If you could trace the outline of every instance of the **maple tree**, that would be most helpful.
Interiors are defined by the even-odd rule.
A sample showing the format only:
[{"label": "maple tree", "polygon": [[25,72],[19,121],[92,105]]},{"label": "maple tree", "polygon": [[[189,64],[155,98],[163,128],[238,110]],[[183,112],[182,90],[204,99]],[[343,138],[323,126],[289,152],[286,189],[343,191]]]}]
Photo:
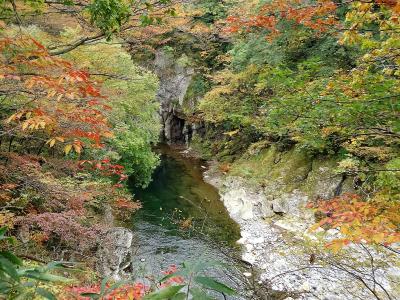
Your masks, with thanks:
[{"label": "maple tree", "polygon": [[[367,2],[363,1],[353,0],[344,2],[325,0],[308,1],[294,0],[286,0],[282,1],[271,1],[264,4],[257,8],[256,15],[247,9],[247,15],[243,16],[239,16],[231,15],[226,19],[228,27],[226,29],[228,32],[235,33],[242,31],[248,31],[254,29],[267,29],[270,40],[280,34],[279,26],[283,22],[288,22],[294,25],[301,26],[312,29],[318,32],[325,32],[329,30],[341,30],[355,32],[362,29],[365,22],[376,21],[377,7],[383,10],[390,9],[394,16],[400,14],[400,6],[397,0],[376,0]],[[347,28],[339,19],[339,11],[342,7],[348,10],[347,15],[347,21],[352,17],[356,17],[358,22],[354,22]],[[393,17],[394,22],[398,21],[397,17]]]},{"label": "maple tree", "polygon": [[110,109],[95,82],[90,79],[90,75],[84,71],[75,69],[68,61],[51,56],[44,46],[32,38],[25,36],[16,38],[4,37],[0,40],[1,62],[1,78],[4,89],[3,94],[7,95],[15,104],[12,113],[8,118],[2,134],[14,135],[19,133],[36,134],[42,140],[51,147],[61,144],[66,155],[72,150],[79,154],[86,147],[103,147],[102,139],[113,137],[103,110]]},{"label": "maple tree", "polygon": [[400,223],[400,219],[398,214],[399,208],[399,204],[392,201],[379,201],[376,199],[369,201],[362,200],[360,196],[355,194],[346,194],[327,201],[321,201],[314,205],[309,205],[324,217],[309,230],[314,230],[320,227],[325,227],[338,229],[343,235],[343,238],[336,239],[326,244],[326,247],[331,249],[336,252],[344,246],[349,244],[350,242],[375,244],[387,246],[400,242],[400,233],[398,230]]},{"label": "maple tree", "polygon": [[256,15],[242,16],[229,16],[226,21],[228,22],[227,32],[235,33],[244,30],[248,30],[256,28],[266,29],[269,33],[269,39],[271,39],[279,34],[279,23],[284,20],[316,30],[325,31],[333,25],[338,23],[333,14],[337,8],[337,4],[332,1],[325,1],[325,0],[308,3],[298,0],[289,0],[285,1],[272,1],[261,6]]}]

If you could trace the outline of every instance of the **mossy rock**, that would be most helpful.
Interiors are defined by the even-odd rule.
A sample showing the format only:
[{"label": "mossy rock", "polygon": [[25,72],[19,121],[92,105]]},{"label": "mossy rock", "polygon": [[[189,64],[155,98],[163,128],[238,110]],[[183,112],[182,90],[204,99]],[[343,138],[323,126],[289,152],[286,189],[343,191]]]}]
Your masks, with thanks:
[{"label": "mossy rock", "polygon": [[328,199],[334,197],[343,180],[343,175],[336,173],[337,163],[337,159],[330,157],[320,157],[312,161],[312,169],[304,184],[302,186],[301,190],[307,194],[312,199],[322,198],[323,199]]},{"label": "mossy rock", "polygon": [[282,192],[289,192],[299,187],[302,182],[306,179],[311,168],[312,159],[306,153],[299,151],[295,148],[285,152],[279,151],[275,145],[265,149],[260,150],[258,154],[250,156],[249,154],[245,157],[237,161],[232,168],[233,175],[243,176],[255,180],[261,185],[271,187],[276,187],[273,189],[282,189]]}]

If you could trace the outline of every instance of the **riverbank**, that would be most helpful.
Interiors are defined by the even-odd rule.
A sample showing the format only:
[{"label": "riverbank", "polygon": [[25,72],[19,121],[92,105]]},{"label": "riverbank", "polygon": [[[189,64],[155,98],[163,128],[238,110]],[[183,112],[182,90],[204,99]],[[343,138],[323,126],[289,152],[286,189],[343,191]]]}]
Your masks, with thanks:
[{"label": "riverbank", "polygon": [[[243,245],[242,259],[252,265],[259,270],[255,278],[265,289],[264,293],[270,296],[278,291],[282,291],[282,299],[338,299],[398,299],[399,292],[396,283],[399,278],[398,260],[395,255],[381,249],[363,246],[352,246],[336,254],[328,251],[324,248],[324,243],[331,238],[337,237],[337,232],[329,229],[327,233],[320,227],[316,233],[311,233],[306,230],[315,222],[313,212],[305,208],[306,203],[312,200],[308,195],[296,189],[286,194],[277,201],[272,192],[266,188],[237,176],[226,175],[218,168],[218,164],[214,162],[204,174],[205,180],[219,189],[222,200],[230,215],[239,225],[241,229],[241,239],[237,242]],[[335,193],[326,185],[326,194]],[[319,181],[323,182],[325,178],[321,177]],[[318,171],[327,171],[323,169]]]}]

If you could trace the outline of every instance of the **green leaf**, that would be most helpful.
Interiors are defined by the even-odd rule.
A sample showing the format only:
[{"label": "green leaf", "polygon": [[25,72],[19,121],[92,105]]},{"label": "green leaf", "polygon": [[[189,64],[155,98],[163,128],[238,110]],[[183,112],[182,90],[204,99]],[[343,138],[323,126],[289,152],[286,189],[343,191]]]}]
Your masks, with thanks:
[{"label": "green leaf", "polygon": [[55,275],[48,273],[42,273],[36,270],[27,270],[29,271],[25,272],[24,277],[36,279],[41,281],[54,282],[58,282],[67,283],[72,281],[72,279],[69,279],[61,276]]},{"label": "green leaf", "polygon": [[6,227],[1,227],[0,230],[0,241],[5,240],[10,242],[13,243],[15,242],[14,238],[5,236],[6,231],[7,233],[8,228]]},{"label": "green leaf", "polygon": [[43,297],[50,300],[57,300],[57,298],[50,292],[42,288],[37,288],[36,290],[37,294],[38,294]]},{"label": "green leaf", "polygon": [[214,290],[218,292],[224,293],[228,295],[231,295],[236,294],[235,290],[229,287],[224,284],[217,281],[211,278],[207,277],[198,276],[194,278],[195,282],[196,282],[209,289]]},{"label": "green leaf", "polygon": [[191,262],[185,262],[182,264],[184,268],[188,270],[188,273],[192,273],[196,274],[203,271],[207,269],[215,266],[219,266],[226,267],[227,265],[220,262],[211,260],[205,261],[201,259],[199,259],[199,260],[193,263]]},{"label": "green leaf", "polygon": [[175,300],[185,300],[187,295],[185,294],[187,293],[179,293],[175,295],[170,299]]},{"label": "green leaf", "polygon": [[1,251],[0,253],[0,257],[1,256],[5,258],[11,262],[16,265],[22,266],[22,260],[16,256],[12,253],[8,251]]},{"label": "green leaf", "polygon": [[19,275],[15,267],[8,259],[0,257],[0,269],[2,270],[12,278],[13,280],[18,281],[20,280]]},{"label": "green leaf", "polygon": [[100,294],[94,293],[81,293],[80,296],[92,298],[90,299],[100,299]]},{"label": "green leaf", "polygon": [[193,288],[189,290],[191,291],[190,292],[193,297],[193,299],[198,300],[213,300],[215,299],[207,295],[204,291],[199,288]]},{"label": "green leaf", "polygon": [[170,286],[158,291],[156,291],[144,297],[143,300],[163,300],[170,299],[178,293],[184,286],[185,285],[172,285],[174,286]]},{"label": "green leaf", "polygon": [[15,300],[23,300],[30,299],[34,298],[31,296],[33,296],[31,292],[29,291],[26,291],[22,292],[23,293],[17,295],[14,299]]},{"label": "green leaf", "polygon": [[8,294],[9,290],[10,292],[11,285],[10,283],[2,281],[1,283],[0,281],[0,295],[3,294]]},{"label": "green leaf", "polygon": [[171,278],[179,276],[185,276],[189,275],[188,271],[185,269],[178,271],[167,275],[160,280],[160,282],[163,282]]},{"label": "green leaf", "polygon": [[0,238],[3,237],[4,237],[4,236],[7,231],[7,227],[1,227],[0,230]]},{"label": "green leaf", "polygon": [[105,289],[106,291],[106,285],[107,283],[110,279],[110,277],[106,277],[102,280],[101,284],[100,295],[104,295]]},{"label": "green leaf", "polygon": [[65,265],[71,265],[71,266],[75,264],[76,263],[64,261],[53,261],[49,263],[45,266],[45,269],[49,270],[60,269],[65,269]]}]

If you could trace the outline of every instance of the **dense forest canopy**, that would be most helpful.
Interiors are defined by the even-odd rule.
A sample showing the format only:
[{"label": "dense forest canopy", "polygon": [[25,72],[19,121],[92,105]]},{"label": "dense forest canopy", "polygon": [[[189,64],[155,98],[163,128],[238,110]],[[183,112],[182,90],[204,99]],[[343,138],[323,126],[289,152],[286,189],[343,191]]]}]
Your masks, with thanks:
[{"label": "dense forest canopy", "polygon": [[[50,299],[65,292],[62,286],[50,285],[45,288],[21,284],[33,280],[69,283],[67,278],[49,273],[65,265],[54,264],[47,268],[27,267],[15,254],[29,256],[23,248],[53,260],[62,259],[56,252],[63,248],[67,259],[85,260],[96,247],[95,238],[108,228],[101,216],[111,209],[120,220],[127,221],[140,206],[128,190],[128,176],[133,186],[147,187],[160,158],[152,149],[159,141],[160,132],[157,66],[153,62],[160,51],[168,54],[178,65],[194,69],[182,108],[184,119],[206,126],[206,134],[193,137],[193,143],[210,157],[219,157],[223,171],[229,173],[232,164],[249,149],[263,149],[273,145],[283,151],[295,148],[311,157],[334,157],[338,161],[336,173],[354,178],[355,192],[336,196],[329,200],[316,199],[307,205],[314,210],[318,222],[309,230],[337,228],[342,236],[326,242],[326,251],[340,252],[342,248],[354,244],[380,247],[399,254],[400,237],[400,2],[395,0],[286,0],[252,1],[182,0],[54,0],[0,0],[0,221],[3,250],[0,254],[0,295],[5,299],[31,299],[37,295]],[[166,289],[154,291],[141,285],[126,285],[132,299],[171,299],[183,286],[183,278],[170,276]],[[200,277],[199,284],[229,295],[233,291],[221,283]],[[194,290],[192,299],[207,299],[202,290]],[[97,290],[99,299],[105,295],[105,283]],[[18,236],[14,245],[8,235]],[[122,296],[116,285],[114,296]],[[192,270],[177,275],[195,274]],[[374,289],[371,294],[381,300]]]}]

